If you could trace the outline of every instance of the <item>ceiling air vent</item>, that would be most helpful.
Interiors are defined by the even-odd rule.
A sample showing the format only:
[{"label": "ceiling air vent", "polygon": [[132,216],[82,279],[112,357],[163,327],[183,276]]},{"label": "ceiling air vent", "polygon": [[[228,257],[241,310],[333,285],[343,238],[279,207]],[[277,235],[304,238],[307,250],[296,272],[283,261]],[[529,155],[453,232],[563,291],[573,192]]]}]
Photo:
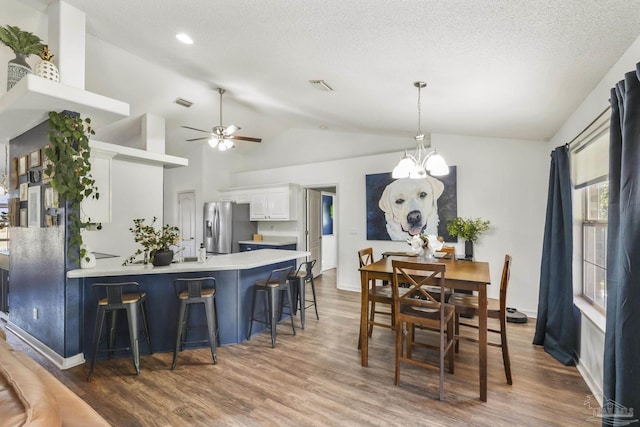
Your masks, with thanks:
[{"label": "ceiling air vent", "polygon": [[178,98],[173,102],[176,103],[178,105],[188,108],[192,106],[193,104],[193,103],[189,101],[182,98]]},{"label": "ceiling air vent", "polygon": [[324,91],[333,91],[333,89],[323,80],[309,80],[310,84],[317,89]]}]

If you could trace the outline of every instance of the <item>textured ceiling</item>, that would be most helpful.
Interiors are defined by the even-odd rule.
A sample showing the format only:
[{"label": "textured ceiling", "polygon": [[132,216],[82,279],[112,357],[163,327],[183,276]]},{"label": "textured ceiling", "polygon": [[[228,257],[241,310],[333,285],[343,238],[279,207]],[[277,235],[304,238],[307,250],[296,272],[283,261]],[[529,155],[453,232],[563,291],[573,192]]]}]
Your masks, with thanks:
[{"label": "textured ceiling", "polygon": [[[161,1],[157,0],[65,0],[87,14],[87,32],[129,52],[175,71],[175,83],[169,74],[153,94],[135,85],[127,89],[127,99],[138,112],[150,111],[167,117],[170,153],[179,153],[178,144],[197,135],[177,127],[181,124],[208,129],[217,124],[219,108],[215,87],[225,87],[224,122],[242,127],[238,134],[269,138],[291,126],[394,135],[413,135],[417,127],[416,91],[412,82],[423,79],[429,85],[423,92],[423,131],[537,140],[550,138],[640,33],[640,1],[567,0],[409,0],[405,1],[361,0],[234,0]],[[196,103],[188,111],[171,105],[178,87],[185,92],[177,94]],[[335,89],[332,93],[317,91],[307,81],[311,79],[324,79]],[[176,32],[190,33],[196,44],[186,47],[175,40]]]}]

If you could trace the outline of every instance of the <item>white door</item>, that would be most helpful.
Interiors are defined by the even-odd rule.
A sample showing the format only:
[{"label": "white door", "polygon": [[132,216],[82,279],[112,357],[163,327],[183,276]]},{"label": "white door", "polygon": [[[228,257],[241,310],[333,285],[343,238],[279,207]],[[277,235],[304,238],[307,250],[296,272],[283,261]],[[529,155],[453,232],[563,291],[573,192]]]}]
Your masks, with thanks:
[{"label": "white door", "polygon": [[191,191],[178,193],[178,215],[180,234],[180,246],[185,248],[182,255],[191,257],[196,256],[196,242],[195,238],[196,234],[196,221],[195,198],[195,194],[193,191]]},{"label": "white door", "polygon": [[307,238],[307,250],[311,253],[310,260],[317,260],[313,272],[314,277],[320,274],[322,270],[322,217],[321,192],[313,189],[306,189],[307,211],[307,228],[306,232]]}]

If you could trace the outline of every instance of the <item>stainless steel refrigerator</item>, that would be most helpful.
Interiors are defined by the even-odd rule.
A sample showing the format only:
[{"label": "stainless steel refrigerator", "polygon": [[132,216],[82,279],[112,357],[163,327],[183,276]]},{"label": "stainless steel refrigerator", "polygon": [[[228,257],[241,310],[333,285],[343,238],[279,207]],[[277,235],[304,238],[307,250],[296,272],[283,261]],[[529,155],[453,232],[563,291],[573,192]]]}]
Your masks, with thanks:
[{"label": "stainless steel refrigerator", "polygon": [[225,254],[235,252],[239,252],[239,246],[238,241],[247,240],[252,240],[254,235],[257,231],[257,223],[249,221],[249,204],[238,204],[231,202],[208,202],[204,204],[204,212],[203,216],[204,226],[204,245],[207,253],[220,254]]}]

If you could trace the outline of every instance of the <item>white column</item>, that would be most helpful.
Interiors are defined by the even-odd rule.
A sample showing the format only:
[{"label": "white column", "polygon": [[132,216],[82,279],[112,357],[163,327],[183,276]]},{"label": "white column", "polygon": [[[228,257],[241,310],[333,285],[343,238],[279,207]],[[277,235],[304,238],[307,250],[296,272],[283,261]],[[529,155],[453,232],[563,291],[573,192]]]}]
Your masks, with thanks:
[{"label": "white column", "polygon": [[85,49],[86,27],[86,14],[63,1],[54,1],[48,8],[48,29],[49,48],[55,56],[54,60],[60,72],[60,82],[66,85],[84,89],[85,81]]},{"label": "white column", "polygon": [[165,154],[165,119],[161,117],[147,113],[141,117],[142,149],[152,152],[163,154]]}]

